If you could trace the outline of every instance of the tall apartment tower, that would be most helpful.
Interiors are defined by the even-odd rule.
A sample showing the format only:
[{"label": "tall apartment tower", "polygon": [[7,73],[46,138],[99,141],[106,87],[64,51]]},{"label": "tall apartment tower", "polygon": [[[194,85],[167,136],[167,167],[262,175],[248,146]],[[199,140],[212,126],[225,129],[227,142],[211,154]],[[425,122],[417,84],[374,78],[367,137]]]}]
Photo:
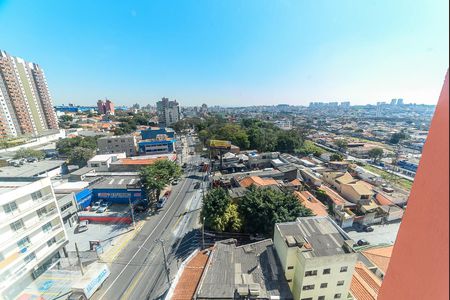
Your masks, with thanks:
[{"label": "tall apartment tower", "polygon": [[97,102],[97,109],[99,114],[107,114],[114,115],[114,113],[115,111],[113,102],[107,99],[105,100],[107,101],[99,100]]},{"label": "tall apartment tower", "polygon": [[20,58],[11,56],[4,51],[0,51],[0,137],[15,136],[26,134],[39,134],[49,129],[59,129],[56,115],[43,71],[37,64],[27,62]]},{"label": "tall apartment tower", "polygon": [[25,289],[29,285],[59,259],[63,254],[63,248],[68,242],[60,212],[57,205],[57,201],[49,178],[27,177],[0,177],[0,295],[0,299],[16,299]]},{"label": "tall apartment tower", "polygon": [[174,122],[175,123],[180,120],[180,111],[179,104],[176,100],[172,101],[169,101],[169,99],[163,97],[162,100],[157,102],[157,110],[159,121],[160,126],[165,127],[171,126]]}]

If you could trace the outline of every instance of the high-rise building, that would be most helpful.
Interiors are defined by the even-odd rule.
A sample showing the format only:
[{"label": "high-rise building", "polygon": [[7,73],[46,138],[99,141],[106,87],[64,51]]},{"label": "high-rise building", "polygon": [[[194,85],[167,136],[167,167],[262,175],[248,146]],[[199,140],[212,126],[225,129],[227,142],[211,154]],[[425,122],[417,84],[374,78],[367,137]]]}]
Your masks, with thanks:
[{"label": "high-rise building", "polygon": [[390,103],[390,105],[396,105],[397,103],[397,99],[392,99]]},{"label": "high-rise building", "polygon": [[357,255],[352,248],[354,243],[342,229],[328,217],[311,217],[297,218],[295,222],[279,223],[275,224],[274,237],[274,245],[295,300],[308,299],[347,299],[353,272],[357,259]]},{"label": "high-rise building", "polygon": [[397,99],[397,105],[403,105],[404,104],[404,100],[402,98],[398,98],[400,99]]},{"label": "high-rise building", "polygon": [[176,100],[172,101],[169,101],[169,99],[163,97],[162,100],[157,102],[157,110],[159,121],[159,125],[163,127],[167,127],[170,126],[180,120],[180,111],[179,104]]},{"label": "high-rise building", "polygon": [[62,255],[62,249],[67,243],[67,237],[52,186],[49,178],[27,177],[20,178],[0,177],[0,289],[0,299],[15,299],[35,279],[48,269]]},{"label": "high-rise building", "polygon": [[20,58],[11,56],[4,51],[0,51],[0,137],[12,136],[16,136],[24,134],[38,134],[50,129],[58,129],[58,122],[43,70],[36,64],[27,62]]},{"label": "high-rise building", "polygon": [[115,111],[114,105],[113,102],[107,99],[105,101],[101,100],[98,100],[97,105],[97,109],[99,114],[103,114],[114,115]]}]

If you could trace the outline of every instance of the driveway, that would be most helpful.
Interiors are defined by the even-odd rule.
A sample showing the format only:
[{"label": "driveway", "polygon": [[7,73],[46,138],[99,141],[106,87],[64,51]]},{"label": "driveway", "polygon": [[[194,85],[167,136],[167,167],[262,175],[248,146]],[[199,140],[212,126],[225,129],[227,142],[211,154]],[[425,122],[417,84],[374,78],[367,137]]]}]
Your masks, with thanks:
[{"label": "driveway", "polygon": [[375,230],[372,232],[356,231],[356,229],[352,227],[350,228],[346,228],[345,230],[352,239],[356,242],[361,239],[368,241],[371,245],[386,244],[394,244],[396,239],[399,228],[401,223],[399,221],[394,223],[387,224],[381,225],[370,225]]}]

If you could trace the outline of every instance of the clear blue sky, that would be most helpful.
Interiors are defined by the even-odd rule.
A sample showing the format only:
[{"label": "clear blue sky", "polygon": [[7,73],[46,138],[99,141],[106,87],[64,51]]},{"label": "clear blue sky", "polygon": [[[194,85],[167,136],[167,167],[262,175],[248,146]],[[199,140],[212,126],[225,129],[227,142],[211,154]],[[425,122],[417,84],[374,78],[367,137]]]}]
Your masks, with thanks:
[{"label": "clear blue sky", "polygon": [[408,102],[435,104],[449,63],[448,0],[417,1],[369,0],[340,1],[266,0],[198,0],[104,1],[80,0],[72,1],[0,0],[0,48],[11,54],[38,63],[44,68],[55,103],[94,104],[98,98],[108,97],[118,104],[152,103],[164,96],[177,99],[184,105],[217,104],[226,106],[287,103],[297,105],[307,104],[311,101],[349,100],[355,104],[371,103],[403,97]]}]

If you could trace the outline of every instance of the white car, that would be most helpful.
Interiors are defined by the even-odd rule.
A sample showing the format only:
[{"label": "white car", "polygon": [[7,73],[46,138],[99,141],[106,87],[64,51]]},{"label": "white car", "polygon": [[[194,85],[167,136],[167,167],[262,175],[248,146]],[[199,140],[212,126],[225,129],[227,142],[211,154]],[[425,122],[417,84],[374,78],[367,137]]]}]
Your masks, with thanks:
[{"label": "white car", "polygon": [[98,201],[94,202],[94,203],[91,208],[90,211],[96,211],[100,208],[101,202],[102,201]]}]

